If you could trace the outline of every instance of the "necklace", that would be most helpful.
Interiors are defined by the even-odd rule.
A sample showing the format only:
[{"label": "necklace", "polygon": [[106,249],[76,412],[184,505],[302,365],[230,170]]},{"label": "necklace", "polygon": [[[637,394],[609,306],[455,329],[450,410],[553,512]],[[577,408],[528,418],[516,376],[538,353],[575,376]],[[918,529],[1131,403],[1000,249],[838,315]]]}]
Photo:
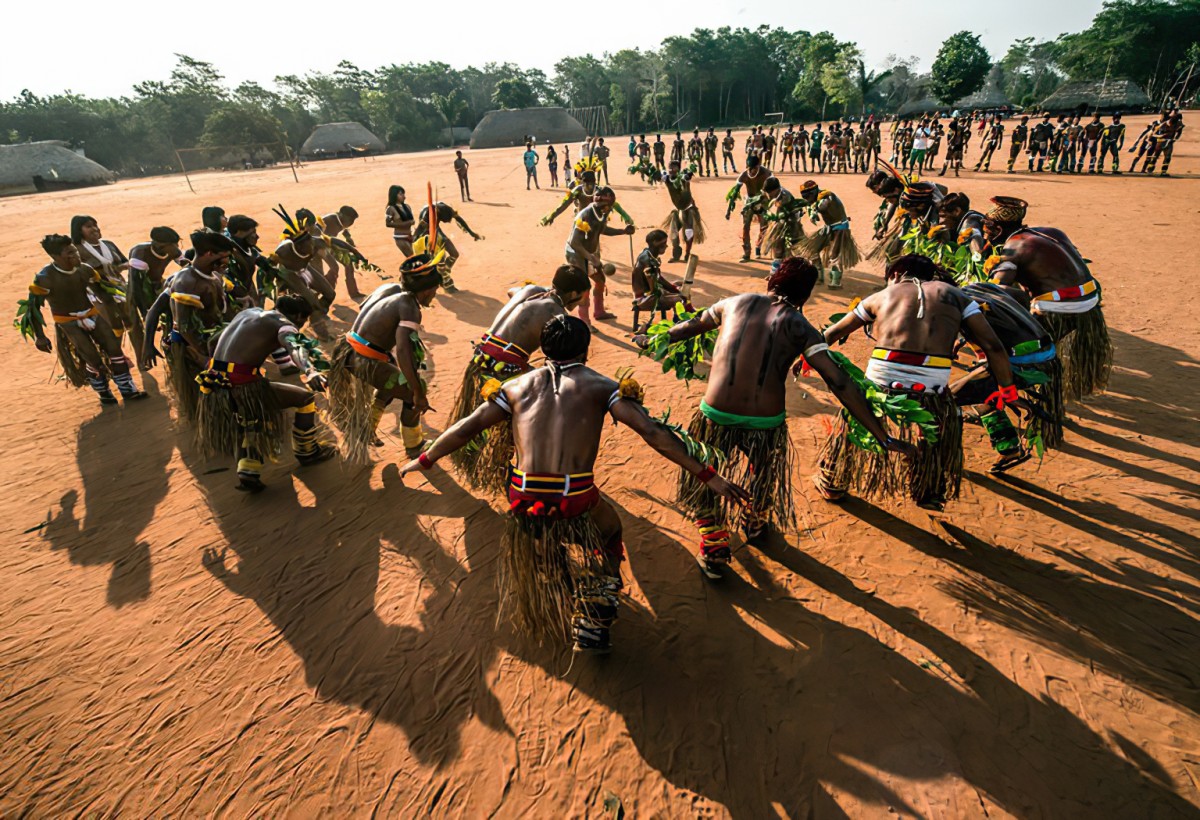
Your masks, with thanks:
[{"label": "necklace", "polygon": [[150,250],[154,257],[160,260],[166,260],[170,257],[165,254],[160,254],[154,250],[153,245],[151,245]]},{"label": "necklace", "polygon": [[78,269],[78,267],[74,269],[70,270],[66,270],[59,267],[55,264],[52,264],[55,270],[61,273],[70,275],[75,273]]}]

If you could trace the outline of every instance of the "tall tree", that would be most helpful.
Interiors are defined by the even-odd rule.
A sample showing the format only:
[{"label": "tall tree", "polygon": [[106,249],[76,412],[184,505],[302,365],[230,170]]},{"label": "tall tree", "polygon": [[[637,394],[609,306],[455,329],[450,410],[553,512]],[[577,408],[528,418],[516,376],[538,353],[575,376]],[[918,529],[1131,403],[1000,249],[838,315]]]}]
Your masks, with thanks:
[{"label": "tall tree", "polygon": [[962,30],[946,39],[939,50],[932,66],[930,81],[931,91],[940,102],[948,105],[979,90],[983,85],[991,64],[990,56],[981,44],[978,36]]}]

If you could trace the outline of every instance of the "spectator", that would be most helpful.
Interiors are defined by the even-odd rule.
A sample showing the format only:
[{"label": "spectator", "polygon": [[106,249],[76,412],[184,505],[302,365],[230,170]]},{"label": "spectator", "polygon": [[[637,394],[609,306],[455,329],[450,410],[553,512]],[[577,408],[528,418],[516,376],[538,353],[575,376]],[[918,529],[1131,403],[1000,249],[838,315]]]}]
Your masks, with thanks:
[{"label": "spectator", "polygon": [[596,141],[592,154],[595,158],[599,159],[604,178],[605,185],[609,185],[608,170],[608,158],[610,154],[610,150],[604,143],[604,139],[600,136]]},{"label": "spectator", "polygon": [[526,173],[527,190],[530,190],[530,180],[540,191],[540,186],[537,179],[537,166],[539,161],[539,157],[537,153],[533,148],[533,142],[528,142],[523,157]]},{"label": "spectator", "polygon": [[468,174],[469,162],[463,158],[461,150],[455,152],[456,156],[454,163],[454,169],[457,175],[460,187],[460,194],[463,201],[473,201],[470,196]]},{"label": "spectator", "polygon": [[552,144],[547,146],[546,153],[546,159],[552,187],[558,187],[558,166],[557,153]]}]

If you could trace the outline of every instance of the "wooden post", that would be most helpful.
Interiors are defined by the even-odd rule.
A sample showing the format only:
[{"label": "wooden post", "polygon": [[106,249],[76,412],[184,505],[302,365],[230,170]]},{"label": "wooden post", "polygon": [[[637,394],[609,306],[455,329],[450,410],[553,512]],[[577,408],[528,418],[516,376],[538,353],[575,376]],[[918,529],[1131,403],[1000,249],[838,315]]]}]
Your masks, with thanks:
[{"label": "wooden post", "polygon": [[196,193],[190,181],[190,177],[183,162],[179,152],[172,143],[172,149],[176,156],[178,162],[179,162],[181,169],[184,174],[190,191],[194,194]]}]

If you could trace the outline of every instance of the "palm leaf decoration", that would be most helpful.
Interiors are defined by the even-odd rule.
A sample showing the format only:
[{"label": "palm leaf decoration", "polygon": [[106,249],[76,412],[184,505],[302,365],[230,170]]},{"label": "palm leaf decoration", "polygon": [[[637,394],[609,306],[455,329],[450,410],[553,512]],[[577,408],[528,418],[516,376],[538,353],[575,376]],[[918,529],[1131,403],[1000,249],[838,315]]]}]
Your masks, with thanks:
[{"label": "palm leaf decoration", "polygon": [[45,321],[41,313],[41,308],[44,303],[44,297],[32,293],[25,299],[18,300],[18,305],[13,325],[26,340],[35,340],[44,329]]},{"label": "palm leaf decoration", "polygon": [[[827,353],[847,374],[862,391],[875,416],[882,419],[886,428],[888,419],[899,425],[914,424],[920,429],[926,442],[933,444],[938,441],[938,428],[935,416],[923,407],[920,402],[904,394],[889,394],[879,388],[855,365],[843,354],[831,350]],[[882,454],[884,450],[874,436],[844,408],[842,414],[848,425],[848,439],[856,446],[871,453]]]},{"label": "palm leaf decoration", "polygon": [[651,324],[646,333],[650,342],[640,355],[646,355],[662,363],[662,373],[674,372],[676,377],[687,382],[694,380],[705,381],[707,373],[699,373],[696,368],[711,358],[718,334],[717,328],[678,342],[670,342],[669,331],[677,324],[695,318],[699,312],[689,312],[677,303],[673,316]]},{"label": "palm leaf decoration", "polygon": [[670,422],[671,408],[669,407],[659,416],[651,418],[665,427],[677,437],[685,446],[689,456],[706,465],[719,469],[728,461],[724,452],[716,447],[699,441],[692,437],[682,425]]}]

